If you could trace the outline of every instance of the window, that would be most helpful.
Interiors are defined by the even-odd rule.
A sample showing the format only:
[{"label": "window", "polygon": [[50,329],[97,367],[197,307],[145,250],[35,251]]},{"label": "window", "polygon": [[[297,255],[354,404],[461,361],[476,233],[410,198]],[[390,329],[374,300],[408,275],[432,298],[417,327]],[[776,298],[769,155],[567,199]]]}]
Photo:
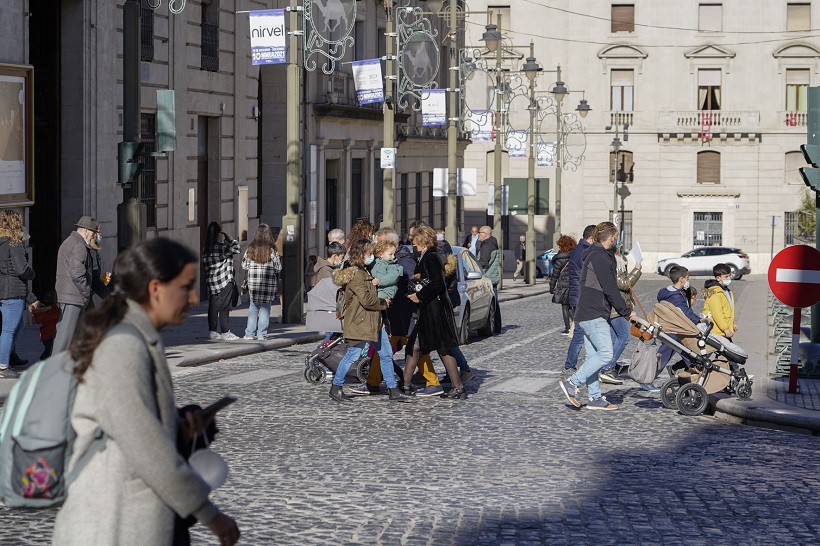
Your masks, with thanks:
[{"label": "window", "polygon": [[622,251],[630,251],[632,248],[632,234],[633,230],[632,226],[633,220],[633,212],[631,211],[619,209],[616,216],[612,216],[612,212],[610,209],[610,217],[619,229],[619,236],[620,246]]},{"label": "window", "polygon": [[807,105],[808,89],[810,82],[810,69],[786,69],[786,112],[807,112]]},{"label": "window", "polygon": [[383,190],[384,185],[383,174],[380,163],[380,157],[375,157],[374,176],[374,202],[375,219],[374,223],[378,225],[382,223],[384,216],[384,203],[383,199],[384,195]]},{"label": "window", "polygon": [[697,154],[697,183],[704,184],[720,184],[720,153],[715,151],[702,151]]},{"label": "window", "polygon": [[789,3],[787,6],[787,18],[786,31],[807,31],[811,29],[811,5],[808,3]]},{"label": "window", "polygon": [[511,9],[509,5],[504,6],[500,5],[496,5],[494,6],[488,6],[488,11],[492,11],[490,24],[498,24],[497,15],[501,14],[501,21],[499,30],[503,33],[511,31]]},{"label": "window", "polygon": [[143,6],[141,9],[141,44],[140,61],[152,62],[154,58],[154,10]]},{"label": "window", "polygon": [[785,153],[784,183],[803,185],[802,178],[798,170],[801,166],[806,168],[807,164],[801,152],[797,151]]},{"label": "window", "polygon": [[[378,48],[377,55],[380,59],[386,56],[386,38],[385,34],[386,30],[384,27],[378,27],[378,42],[377,46]],[[395,41],[393,50],[395,55]]]},{"label": "window", "polygon": [[784,246],[793,245],[795,233],[797,232],[797,213],[788,211],[784,213]]},{"label": "window", "polygon": [[414,219],[419,220],[425,217],[423,210],[422,195],[423,194],[422,189],[423,182],[422,181],[422,173],[416,173],[415,192],[415,210]]},{"label": "window", "polygon": [[721,69],[698,69],[698,108],[701,110],[720,110],[721,98]]},{"label": "window", "polygon": [[616,180],[621,183],[625,182],[630,183],[634,181],[634,168],[633,153],[628,151],[619,151],[617,154],[617,170],[616,167],[616,152],[610,152],[610,180]]},{"label": "window", "polygon": [[363,206],[364,189],[363,184],[363,159],[351,159],[351,183],[350,204],[351,222],[367,216]]},{"label": "window", "polygon": [[201,31],[201,69],[215,72],[219,70],[219,49],[218,0],[203,0],[202,8]]},{"label": "window", "polygon": [[699,4],[699,11],[698,30],[701,32],[722,32],[722,4]]},{"label": "window", "polygon": [[[695,212],[693,216],[693,246],[720,246],[722,243],[722,212]],[[701,250],[696,254],[692,257],[705,255],[705,251]]]},{"label": "window", "polygon": [[[143,165],[143,169],[139,180],[140,188],[140,202],[146,205],[147,213],[147,227],[156,227],[156,157],[144,156],[140,160]],[[141,113],[141,128],[140,137],[141,141],[144,145],[144,153],[155,152],[156,128],[156,113]]]},{"label": "window", "polygon": [[802,211],[784,212],[784,245],[788,245],[799,244],[804,242],[795,238],[809,239],[814,237],[814,213]]},{"label": "window", "polygon": [[365,22],[356,20],[354,27],[354,60],[362,60],[366,59],[366,29]]},{"label": "window", "polygon": [[613,4],[611,7],[611,33],[627,32],[630,33],[634,32],[634,4]]},{"label": "window", "polygon": [[633,98],[634,70],[612,70],[611,75],[611,111],[616,112],[629,112],[633,111]]}]

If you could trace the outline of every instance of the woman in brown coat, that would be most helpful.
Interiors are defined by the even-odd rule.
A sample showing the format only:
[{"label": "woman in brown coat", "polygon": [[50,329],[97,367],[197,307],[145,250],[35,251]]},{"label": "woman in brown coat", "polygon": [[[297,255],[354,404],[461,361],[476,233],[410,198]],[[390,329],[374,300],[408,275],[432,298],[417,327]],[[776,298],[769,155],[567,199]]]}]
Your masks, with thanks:
[{"label": "woman in brown coat", "polygon": [[334,283],[344,288],[346,304],[343,321],[343,334],[349,345],[348,351],[337,368],[329,395],[336,401],[345,402],[354,400],[344,393],[342,388],[349,368],[361,354],[367,343],[373,343],[380,357],[380,365],[385,382],[390,392],[390,400],[406,402],[413,400],[398,388],[393,369],[392,350],[386,331],[382,323],[382,311],[388,307],[390,300],[380,300],[372,277],[365,266],[373,262],[373,245],[368,239],[358,239],[351,244],[348,254],[348,267],[334,273]]}]

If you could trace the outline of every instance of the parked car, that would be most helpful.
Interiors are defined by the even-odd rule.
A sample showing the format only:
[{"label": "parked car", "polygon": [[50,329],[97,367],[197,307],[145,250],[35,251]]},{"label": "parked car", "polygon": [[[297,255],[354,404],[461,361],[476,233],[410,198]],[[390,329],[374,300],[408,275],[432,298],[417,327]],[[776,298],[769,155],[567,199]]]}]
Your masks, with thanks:
[{"label": "parked car", "polygon": [[558,253],[552,249],[550,249],[538,255],[536,259],[536,278],[540,278],[551,275],[552,270],[552,259]]},{"label": "parked car", "polygon": [[460,344],[467,344],[471,330],[477,330],[479,335],[488,337],[493,335],[496,305],[492,282],[483,274],[482,269],[473,255],[466,249],[462,247],[452,246],[453,253],[458,259],[457,273],[458,277],[458,290],[461,304],[454,308],[454,316]]},{"label": "parked car", "polygon": [[686,267],[692,275],[712,275],[712,267],[719,263],[725,263],[730,267],[732,279],[740,279],[751,272],[748,255],[738,248],[710,246],[695,248],[679,257],[666,259],[658,261],[657,272],[668,276],[670,268],[677,265]]}]

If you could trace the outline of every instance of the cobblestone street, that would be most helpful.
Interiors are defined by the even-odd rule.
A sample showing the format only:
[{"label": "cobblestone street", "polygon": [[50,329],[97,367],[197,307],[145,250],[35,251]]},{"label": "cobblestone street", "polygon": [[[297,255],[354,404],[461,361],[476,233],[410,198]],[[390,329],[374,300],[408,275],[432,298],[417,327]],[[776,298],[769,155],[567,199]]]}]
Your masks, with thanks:
[{"label": "cobblestone street", "polygon": [[[474,337],[463,350],[479,377],[469,385],[470,400],[421,399],[412,404],[390,404],[385,396],[363,397],[345,406],[328,399],[328,385],[308,385],[301,376],[308,346],[294,347],[176,371],[177,403],[208,403],[229,392],[240,400],[219,414],[220,435],[214,447],[232,466],[228,483],[211,497],[224,511],[236,518],[243,533],[242,544],[526,545],[547,544],[816,544],[820,533],[820,477],[815,469],[820,438],[727,423],[710,417],[686,417],[663,408],[657,396],[639,391],[634,383],[603,387],[609,400],[622,406],[616,413],[576,410],[567,404],[556,383],[569,339],[561,335],[560,308],[545,295],[502,304],[504,332],[491,340]],[[0,544],[48,544],[53,512],[0,509]],[[649,273],[636,289],[646,306],[665,281]],[[207,530],[197,526],[194,543],[216,544]],[[739,299],[753,284],[739,281],[736,290]]]}]

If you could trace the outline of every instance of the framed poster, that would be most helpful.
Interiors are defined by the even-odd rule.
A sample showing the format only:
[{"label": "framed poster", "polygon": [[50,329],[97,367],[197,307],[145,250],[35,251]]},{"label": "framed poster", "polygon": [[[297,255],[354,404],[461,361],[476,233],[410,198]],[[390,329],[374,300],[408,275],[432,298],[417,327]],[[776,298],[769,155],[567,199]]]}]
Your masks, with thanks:
[{"label": "framed poster", "polygon": [[33,66],[0,64],[0,207],[8,205],[30,205],[34,203],[33,120]]}]

